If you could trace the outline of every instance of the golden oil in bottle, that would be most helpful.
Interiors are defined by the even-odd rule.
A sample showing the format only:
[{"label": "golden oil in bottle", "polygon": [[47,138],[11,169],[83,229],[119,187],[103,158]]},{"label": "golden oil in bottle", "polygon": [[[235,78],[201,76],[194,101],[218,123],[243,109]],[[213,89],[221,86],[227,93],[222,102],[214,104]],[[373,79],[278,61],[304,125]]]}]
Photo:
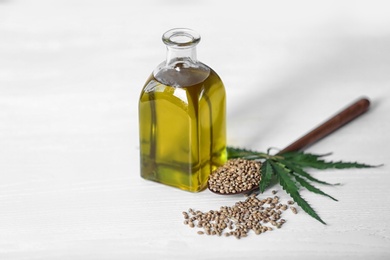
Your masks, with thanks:
[{"label": "golden oil in bottle", "polygon": [[226,104],[225,89],[221,79],[211,68],[196,60],[196,54],[195,47],[201,38],[194,32],[188,29],[174,29],[164,34],[163,40],[167,45],[168,52],[167,61],[158,66],[147,81],[142,91],[139,103],[139,122],[140,144],[141,177],[151,180],[193,192],[202,191],[207,185],[208,175],[226,161],[226,115],[225,108]]}]

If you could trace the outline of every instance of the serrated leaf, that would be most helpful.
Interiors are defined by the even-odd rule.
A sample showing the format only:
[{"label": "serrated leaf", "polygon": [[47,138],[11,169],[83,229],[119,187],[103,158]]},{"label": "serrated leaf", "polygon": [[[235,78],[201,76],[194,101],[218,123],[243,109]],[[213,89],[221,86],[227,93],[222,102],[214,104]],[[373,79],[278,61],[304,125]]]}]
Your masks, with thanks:
[{"label": "serrated leaf", "polygon": [[289,169],[295,173],[300,175],[302,177],[306,178],[307,180],[315,182],[320,184],[333,186],[337,185],[341,185],[339,183],[333,184],[322,181],[313,177],[308,173],[301,168],[300,166],[289,162],[290,161],[284,160],[277,160],[286,166]]},{"label": "serrated leaf", "polygon": [[271,165],[267,159],[262,165],[261,168],[261,179],[259,185],[260,194],[261,192],[262,194],[269,185],[273,175],[274,175],[273,169]]},{"label": "serrated leaf", "polygon": [[297,162],[293,162],[300,165],[304,167],[308,167],[318,169],[328,169],[332,168],[339,169],[358,168],[368,168],[375,167],[377,166],[373,166],[356,162],[344,162],[340,161],[336,162],[331,161],[317,160],[318,161],[308,162],[303,162],[305,161]]},{"label": "serrated leaf", "polygon": [[289,152],[282,155],[285,159],[292,163],[300,166],[301,167],[313,168],[318,169],[327,169],[334,168],[338,169],[357,168],[365,168],[378,167],[374,166],[355,162],[345,162],[339,161],[335,162],[331,161],[326,161],[319,158],[323,157],[329,155],[329,154],[318,155],[314,154],[307,153],[301,152]]},{"label": "serrated leaf", "polygon": [[284,158],[291,160],[298,161],[314,161],[318,159],[319,158],[331,155],[333,153],[321,154],[306,153],[302,151],[291,151],[289,152],[288,152],[281,154]]},{"label": "serrated leaf", "polygon": [[281,167],[279,163],[270,160],[270,162],[278,179],[281,186],[305,212],[320,222],[324,224],[326,224],[318,215],[306,200],[303,199],[299,193],[299,189],[295,182],[291,179],[287,170],[282,166]]},{"label": "serrated leaf", "polygon": [[246,156],[251,155],[253,155],[254,152],[246,149],[237,148],[228,146],[226,149],[227,150],[228,158],[237,158]]},{"label": "serrated leaf", "polygon": [[254,151],[246,149],[233,147],[228,146],[227,149],[227,151],[228,159],[239,158],[250,160],[263,159],[266,157],[266,154],[259,152]]},{"label": "serrated leaf", "polygon": [[310,184],[310,183],[296,175],[294,175],[295,179],[301,186],[314,193],[329,197],[330,198],[335,201],[339,201],[333,197],[322,191],[316,187]]}]

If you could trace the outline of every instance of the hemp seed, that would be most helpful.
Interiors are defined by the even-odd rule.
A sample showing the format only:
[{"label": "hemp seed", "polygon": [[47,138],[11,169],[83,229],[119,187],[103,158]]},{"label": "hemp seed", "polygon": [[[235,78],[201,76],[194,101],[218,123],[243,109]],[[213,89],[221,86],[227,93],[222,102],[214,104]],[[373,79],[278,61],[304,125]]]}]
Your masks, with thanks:
[{"label": "hemp seed", "polygon": [[292,206],[290,208],[293,213],[296,214],[298,213],[296,208]]}]

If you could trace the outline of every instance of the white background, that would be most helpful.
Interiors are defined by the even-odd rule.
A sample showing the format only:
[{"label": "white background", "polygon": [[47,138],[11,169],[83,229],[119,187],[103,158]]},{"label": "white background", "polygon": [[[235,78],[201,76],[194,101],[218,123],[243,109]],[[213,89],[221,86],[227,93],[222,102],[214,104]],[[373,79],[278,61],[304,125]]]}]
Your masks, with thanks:
[{"label": "white background", "polygon": [[[248,1],[214,0],[182,1],[176,0],[102,1],[46,1],[0,0],[0,259],[223,259],[386,259],[390,257],[389,191],[390,99],[390,26],[389,5],[384,1]],[[245,239],[201,236],[183,224],[182,212],[190,207],[204,211],[232,205],[244,197],[221,197],[206,191],[193,194],[141,179],[139,175],[138,122],[137,103],[142,86],[151,72],[165,57],[165,48],[160,37],[165,31],[175,27],[188,27],[200,32],[202,40],[198,47],[198,58],[216,70],[224,81],[228,97],[228,144],[265,151],[269,147],[282,148],[361,96],[369,96],[372,105],[369,112],[307,150],[316,153],[334,152],[328,159],[361,162],[386,165],[375,169],[311,172],[318,178],[334,183],[341,182],[342,186],[320,188],[337,198],[339,202],[303,191],[302,193],[328,225],[322,225],[300,210],[297,216],[288,211],[283,216],[288,220],[282,229],[257,236],[252,233]],[[286,201],[289,197],[276,186],[282,199]],[[263,197],[272,193],[268,189]]]}]

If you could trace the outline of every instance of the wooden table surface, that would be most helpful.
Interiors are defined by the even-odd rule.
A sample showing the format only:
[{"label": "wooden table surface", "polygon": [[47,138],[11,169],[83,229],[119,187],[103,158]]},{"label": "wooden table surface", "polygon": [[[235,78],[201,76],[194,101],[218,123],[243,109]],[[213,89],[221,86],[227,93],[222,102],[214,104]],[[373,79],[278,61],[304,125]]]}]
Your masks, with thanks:
[{"label": "wooden table surface", "polygon": [[[386,1],[216,1],[141,0],[53,1],[0,0],[0,260],[33,259],[63,260],[68,259],[257,259],[390,259],[390,254],[390,183],[388,147],[390,143],[390,20]],[[283,216],[287,221],[283,228],[257,236],[253,233],[239,240],[232,237],[202,236],[183,224],[182,212],[191,208],[203,211],[216,210],[245,199],[241,196],[220,197],[208,191],[190,193],[141,179],[139,173],[138,118],[137,103],[142,86],[151,72],[165,57],[165,47],[161,41],[162,32],[175,27],[189,27],[199,32],[203,38],[198,47],[198,58],[216,70],[225,83],[228,99],[227,111],[229,144],[264,151],[270,147],[282,148],[361,96],[367,96],[373,104],[367,113],[307,150],[314,153],[334,152],[328,159],[352,161],[385,165],[379,168],[368,169],[311,171],[314,177],[342,186],[320,187],[339,201],[302,191],[303,195],[328,225],[322,225],[299,209],[297,216],[286,210]],[[283,201],[290,199],[278,186],[274,186]],[[260,198],[271,196],[270,188]]]}]

